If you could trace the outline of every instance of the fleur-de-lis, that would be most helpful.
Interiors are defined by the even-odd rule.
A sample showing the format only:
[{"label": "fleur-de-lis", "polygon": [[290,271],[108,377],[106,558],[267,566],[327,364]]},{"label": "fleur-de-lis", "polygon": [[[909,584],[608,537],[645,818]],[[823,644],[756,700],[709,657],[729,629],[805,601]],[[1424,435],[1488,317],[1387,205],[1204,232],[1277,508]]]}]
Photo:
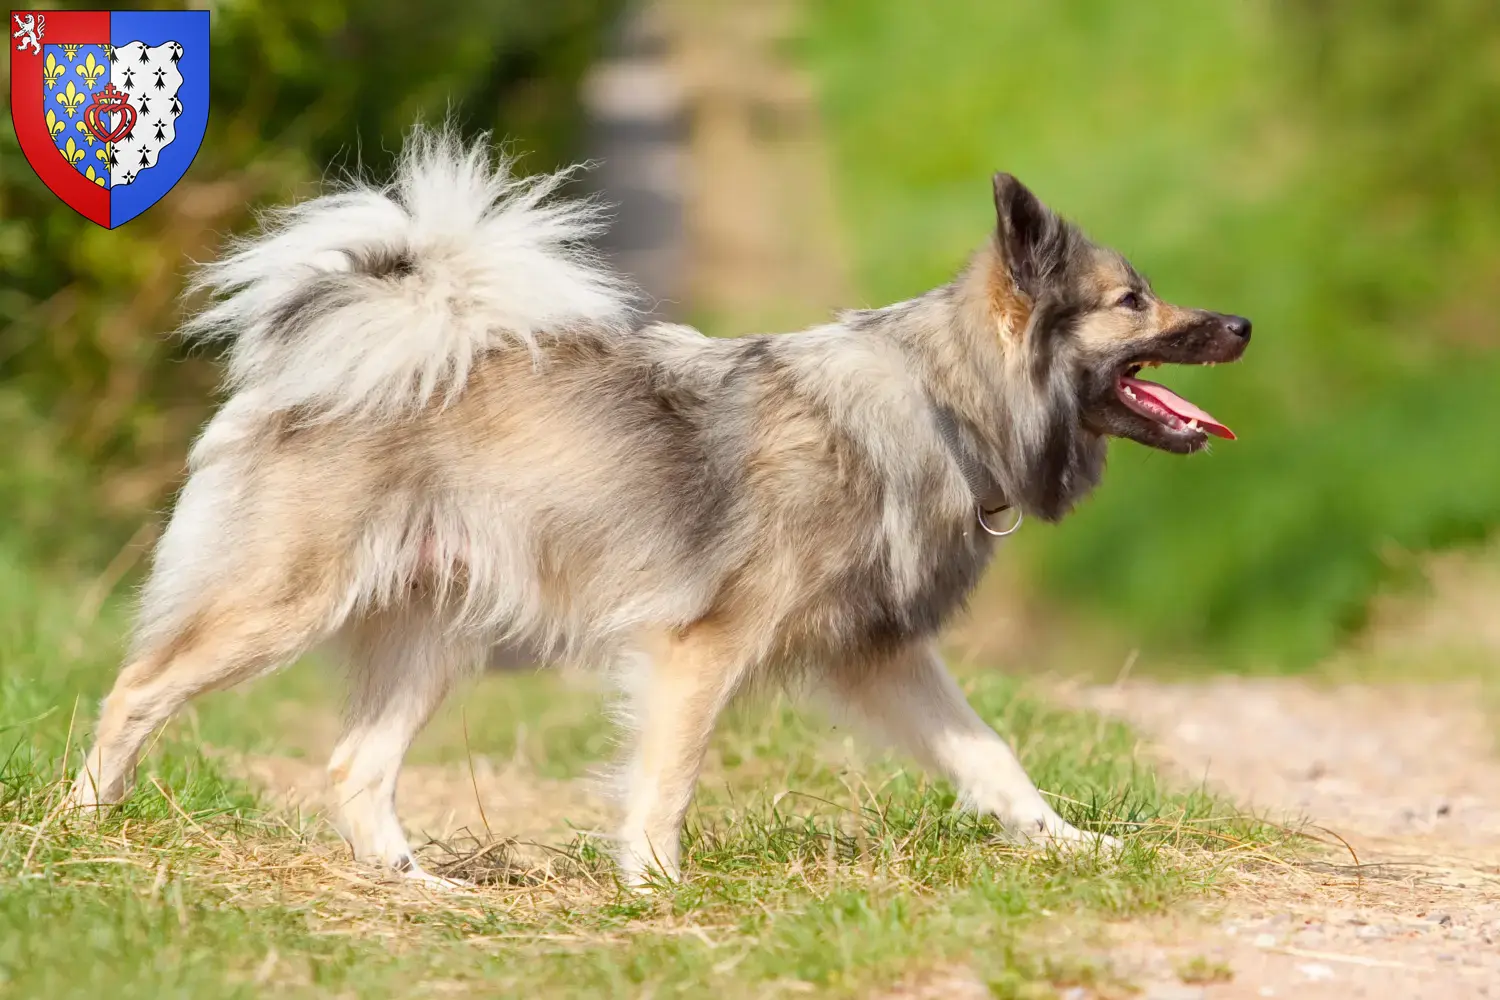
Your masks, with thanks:
[{"label": "fleur-de-lis", "polygon": [[46,57],[43,69],[43,76],[48,90],[54,89],[59,79],[66,70],[66,66],[58,62],[53,54],[49,52]]},{"label": "fleur-de-lis", "polygon": [[85,139],[91,148],[97,140],[92,132],[87,126],[85,120],[79,120],[74,127]]},{"label": "fleur-de-lis", "polygon": [[82,46],[81,44],[72,44],[64,43],[61,46],[68,61],[73,62]]},{"label": "fleur-de-lis", "polygon": [[57,117],[55,113],[49,109],[45,115],[45,123],[50,136],[55,140],[58,134],[66,128],[66,123]]},{"label": "fleur-de-lis", "polygon": [[70,137],[67,141],[66,146],[59,151],[70,164],[76,164],[85,157],[85,150],[77,146],[74,140]]},{"label": "fleur-de-lis", "polygon": [[87,86],[90,90],[96,85],[98,80],[106,71],[105,65],[97,61],[91,52],[86,58],[86,62],[75,67],[75,72],[85,80]]},{"label": "fleur-de-lis", "polygon": [[78,108],[85,103],[88,97],[87,93],[78,91],[73,82],[69,81],[64,91],[54,96],[56,101],[64,108],[69,118],[74,118]]},{"label": "fleur-de-lis", "polygon": [[95,158],[99,160],[107,166],[111,164],[114,150],[114,143],[105,143],[103,148],[94,151]]},{"label": "fleur-de-lis", "polygon": [[89,166],[84,174],[86,178],[101,187],[105,187],[105,181],[103,176],[97,174],[92,166]]}]

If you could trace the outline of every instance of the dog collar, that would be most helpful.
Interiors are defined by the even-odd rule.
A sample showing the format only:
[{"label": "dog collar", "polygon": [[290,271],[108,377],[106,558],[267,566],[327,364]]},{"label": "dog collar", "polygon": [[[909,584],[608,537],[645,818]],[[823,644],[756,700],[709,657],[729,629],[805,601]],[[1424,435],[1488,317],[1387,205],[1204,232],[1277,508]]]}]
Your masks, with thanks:
[{"label": "dog collar", "polygon": [[[1005,537],[1015,533],[1025,518],[1023,512],[1005,499],[1000,484],[989,470],[966,445],[960,432],[957,418],[950,408],[934,404],[932,410],[939,434],[965,481],[974,503],[976,520],[985,532],[994,537]],[[1015,520],[1007,529],[997,530],[988,523],[987,519],[1008,510],[1015,510]]]}]

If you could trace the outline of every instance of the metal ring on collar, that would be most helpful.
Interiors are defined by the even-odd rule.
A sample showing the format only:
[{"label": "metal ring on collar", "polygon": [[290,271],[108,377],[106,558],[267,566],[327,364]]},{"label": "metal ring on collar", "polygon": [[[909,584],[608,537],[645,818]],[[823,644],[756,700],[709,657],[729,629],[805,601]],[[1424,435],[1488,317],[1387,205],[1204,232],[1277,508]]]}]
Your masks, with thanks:
[{"label": "metal ring on collar", "polygon": [[1024,513],[1018,508],[1014,508],[1009,505],[1000,508],[989,513],[999,513],[1008,509],[1014,509],[1016,514],[1013,524],[1004,530],[995,530],[985,520],[985,512],[982,506],[976,505],[977,517],[979,523],[985,532],[994,537],[1006,537],[1015,533],[1021,525],[1024,519]]}]

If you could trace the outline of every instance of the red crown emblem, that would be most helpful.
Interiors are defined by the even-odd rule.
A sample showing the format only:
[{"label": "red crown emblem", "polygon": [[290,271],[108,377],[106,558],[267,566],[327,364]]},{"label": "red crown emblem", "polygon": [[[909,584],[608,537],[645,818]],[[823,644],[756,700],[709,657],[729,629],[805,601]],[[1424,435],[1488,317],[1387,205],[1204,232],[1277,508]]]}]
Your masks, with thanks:
[{"label": "red crown emblem", "polygon": [[[136,121],[136,111],[127,101],[127,94],[110,83],[96,93],[93,100],[84,111],[84,124],[89,131],[100,140],[107,143],[116,143],[130,134]],[[111,130],[104,125],[103,116],[107,114],[115,115],[115,125]]]}]

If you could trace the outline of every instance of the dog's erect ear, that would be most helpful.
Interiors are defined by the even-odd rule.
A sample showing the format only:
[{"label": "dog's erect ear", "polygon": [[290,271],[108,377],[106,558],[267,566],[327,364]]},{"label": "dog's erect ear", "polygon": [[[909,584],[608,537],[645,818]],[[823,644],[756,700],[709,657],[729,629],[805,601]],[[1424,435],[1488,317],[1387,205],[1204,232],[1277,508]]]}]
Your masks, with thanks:
[{"label": "dog's erect ear", "polygon": [[1067,245],[1067,224],[1047,207],[1013,175],[1001,172],[993,175],[993,186],[999,247],[1016,285],[1031,298],[1037,298],[1047,277],[1064,263]]}]

